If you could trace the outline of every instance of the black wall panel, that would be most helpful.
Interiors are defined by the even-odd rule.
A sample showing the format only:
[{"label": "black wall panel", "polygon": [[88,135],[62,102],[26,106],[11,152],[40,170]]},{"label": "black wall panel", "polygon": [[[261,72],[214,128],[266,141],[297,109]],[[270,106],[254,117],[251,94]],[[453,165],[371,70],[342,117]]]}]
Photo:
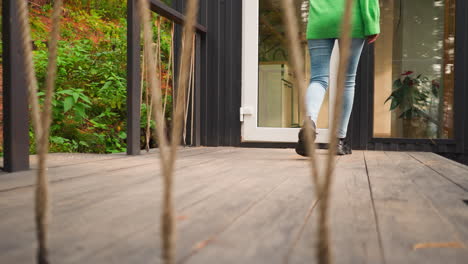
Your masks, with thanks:
[{"label": "black wall panel", "polygon": [[241,95],[242,19],[242,1],[236,0],[210,0],[206,6],[207,10],[207,31],[205,43],[202,48],[206,55],[206,66],[202,61],[201,66],[205,71],[201,73],[202,83],[207,84],[201,86],[200,99],[200,144],[210,146],[240,146],[240,133],[239,110],[241,102]]},{"label": "black wall panel", "polygon": [[[206,12],[205,22],[208,30],[206,36],[201,36],[200,79],[199,104],[196,108],[200,116],[200,120],[196,123],[199,139],[194,145],[219,146],[267,147],[291,147],[295,144],[253,143],[241,143],[241,124],[239,120],[239,109],[241,105],[242,25],[242,0],[203,0],[202,11]],[[466,49],[468,42],[468,2],[464,0],[457,0],[457,22],[455,80],[456,90],[455,113],[455,122],[456,136],[455,140],[389,139],[373,138],[373,103],[374,81],[374,49],[372,45],[366,46],[362,55],[358,73],[356,92],[354,107],[348,135],[354,149],[384,150],[395,151],[426,151],[456,153],[468,153],[468,88],[468,53]]]}]

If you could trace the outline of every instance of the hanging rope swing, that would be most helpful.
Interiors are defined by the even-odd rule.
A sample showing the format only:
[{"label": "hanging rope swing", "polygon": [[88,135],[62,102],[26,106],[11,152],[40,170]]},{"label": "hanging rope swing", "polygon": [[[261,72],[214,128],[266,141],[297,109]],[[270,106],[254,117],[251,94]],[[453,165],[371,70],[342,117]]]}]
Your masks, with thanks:
[{"label": "hanging rope swing", "polygon": [[49,137],[51,118],[51,110],[55,84],[57,66],[56,65],[58,40],[60,34],[59,29],[62,7],[62,0],[55,0],[53,9],[52,20],[52,29],[49,42],[47,75],[45,85],[45,97],[43,109],[41,111],[37,94],[38,90],[38,84],[33,64],[33,59],[29,21],[28,2],[24,1],[16,1],[20,21],[21,43],[24,54],[25,77],[29,95],[29,102],[32,109],[31,113],[32,117],[39,164],[37,174],[37,181],[35,193],[35,214],[36,230],[38,243],[37,262],[40,264],[48,264],[48,225],[50,216],[49,207],[49,186],[47,172],[47,156],[49,145]]}]

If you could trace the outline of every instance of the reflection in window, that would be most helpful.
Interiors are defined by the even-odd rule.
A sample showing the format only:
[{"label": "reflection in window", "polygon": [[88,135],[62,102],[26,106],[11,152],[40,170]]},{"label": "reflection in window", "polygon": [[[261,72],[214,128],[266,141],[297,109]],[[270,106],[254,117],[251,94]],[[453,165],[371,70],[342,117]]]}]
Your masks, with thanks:
[{"label": "reflection in window", "polygon": [[382,34],[375,46],[375,60],[374,137],[419,138],[453,138],[454,63],[455,19],[455,0],[436,0],[432,1],[420,0],[383,0],[381,4],[382,19],[381,24]]},{"label": "reflection in window", "polygon": [[[259,27],[259,82],[258,105],[258,127],[299,127],[301,122],[299,103],[298,92],[298,88],[293,85],[294,81],[292,74],[288,65],[288,52],[285,40],[285,33],[282,21],[280,2],[279,0],[260,0]],[[309,79],[309,57],[307,49],[306,30],[309,7],[309,0],[294,0],[297,13],[300,20],[302,44],[305,61],[305,68],[307,79]],[[318,128],[328,128],[328,99],[326,99],[323,104],[321,113],[318,120]]]},{"label": "reflection in window", "polygon": [[167,4],[167,5],[172,7],[173,0],[163,0],[161,1]]}]

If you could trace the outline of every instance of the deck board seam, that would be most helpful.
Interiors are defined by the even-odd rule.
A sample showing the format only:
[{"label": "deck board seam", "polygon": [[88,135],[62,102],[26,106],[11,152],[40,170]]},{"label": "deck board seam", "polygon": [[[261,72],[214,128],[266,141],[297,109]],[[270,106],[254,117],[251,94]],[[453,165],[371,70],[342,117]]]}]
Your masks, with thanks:
[{"label": "deck board seam", "polygon": [[440,172],[434,168],[430,166],[424,162],[417,158],[413,155],[409,153],[405,153],[409,156],[421,164],[433,171],[438,175],[448,181],[462,189],[464,191],[468,193],[468,189],[466,188],[462,185],[445,175]]},{"label": "deck board seam", "polygon": [[[446,162],[465,171],[468,171],[468,165],[465,165],[456,161],[450,159],[442,156],[435,153],[429,153],[435,156],[439,163],[440,162]],[[406,152],[409,153],[422,153],[420,152]],[[429,154],[426,152],[421,152],[424,154]]]},{"label": "deck board seam", "polygon": [[[312,204],[312,205],[309,209],[307,214],[295,240],[293,242],[289,250],[288,250],[284,260],[284,264],[288,264],[291,256],[302,237],[303,236],[310,218],[312,215],[314,210],[320,201],[320,199],[315,199]],[[341,156],[338,156],[335,161],[335,172],[341,158]],[[312,188],[315,183],[313,179],[311,179],[311,182]],[[308,173],[312,173],[310,170]]]},{"label": "deck board seam", "polygon": [[[98,174],[95,172],[91,173],[89,173],[73,177],[63,178],[50,181],[50,184],[55,184],[75,180],[96,176],[107,176],[104,174],[105,175]],[[0,189],[0,193],[4,193],[12,191],[14,191],[31,188],[35,187],[35,184],[30,184],[28,185],[15,187],[7,189],[1,190]],[[154,164],[152,163],[146,163],[142,164],[134,165],[118,169],[121,170],[132,169],[138,167],[144,167]],[[115,170],[115,169],[110,171],[110,172],[114,172],[118,170]]]},{"label": "deck board seam", "polygon": [[304,221],[296,237],[293,241],[284,259],[284,264],[288,264],[290,258],[299,242],[305,231],[307,224],[309,221],[314,211],[314,210],[318,204],[319,200],[315,199],[312,203],[312,204],[309,208],[307,213],[304,219]]},{"label": "deck board seam", "polygon": [[[212,192],[204,197],[197,200],[185,206],[178,211],[181,212],[182,212],[194,206],[207,200],[211,198],[215,195],[222,191],[230,189],[233,186],[238,184],[250,178],[250,176],[246,176],[248,177],[245,177],[236,182],[232,183],[229,186],[225,187],[222,188]],[[225,170],[227,171],[231,170],[229,169]]]},{"label": "deck board seam", "polygon": [[[119,156],[117,157],[113,157],[96,159],[88,160],[81,162],[76,162],[60,165],[55,165],[47,167],[50,168],[62,168],[70,166],[79,165],[95,162],[104,161],[102,162],[112,161],[128,158],[124,156],[124,157]],[[35,170],[35,169],[36,168],[32,169]]]},{"label": "deck board seam", "polygon": [[[123,156],[111,157],[107,158],[93,159],[81,162],[77,162],[69,163],[61,165],[57,165],[49,166],[49,168],[63,168],[71,166],[79,165],[96,162],[101,162],[114,161],[124,159],[137,159],[141,157],[145,157],[145,158],[159,155],[160,154],[158,149],[155,149],[155,151],[150,153],[149,152],[141,154],[142,155],[133,156],[129,156],[127,155]],[[191,149],[189,148],[185,148],[183,149],[178,151],[179,155],[181,153],[186,153],[188,154],[182,157],[191,157],[193,156],[209,154],[219,152],[225,150],[224,148],[213,149],[213,150],[203,152],[199,153],[189,153],[203,148],[195,148]],[[114,155],[116,154],[106,154],[108,155]],[[53,153],[56,154],[62,154],[60,153]]]},{"label": "deck board seam", "polygon": [[[148,224],[144,225],[132,234],[128,234],[122,237],[121,239],[128,239],[142,232],[146,232],[154,226],[154,223],[146,223]],[[94,251],[90,252],[83,256],[84,259],[93,255],[97,252],[106,250],[110,248],[112,248],[112,244],[116,244],[113,242],[109,244],[108,244],[103,247],[93,249],[95,250]],[[144,178],[140,179],[140,181],[133,183],[133,187],[136,187],[136,185],[140,185],[145,184],[156,179],[156,177],[150,176],[145,176]],[[196,163],[197,164],[190,164],[186,166],[178,168],[177,167],[178,170],[186,168],[192,166],[197,166],[201,164],[208,163],[213,161],[211,158],[210,160]],[[226,189],[224,188],[220,188],[217,192],[221,190]]]},{"label": "deck board seam", "polygon": [[[287,176],[279,183],[270,190],[264,195],[254,202],[243,211],[237,216],[232,219],[232,221],[227,224],[219,231],[215,233],[206,239],[200,241],[202,242],[206,242],[207,246],[225,232],[234,224],[240,219],[247,214],[250,210],[263,201],[272,193],[288,180],[292,177],[291,176]],[[183,264],[190,260],[190,258],[196,255],[203,248],[194,248],[185,256],[181,258],[181,260],[177,263],[182,264]]]},{"label": "deck board seam", "polygon": [[[110,170],[103,174],[103,175],[95,173],[95,172],[81,175],[73,177],[64,178],[50,181],[50,184],[54,184],[66,182],[75,180],[79,180],[85,178],[96,176],[108,176],[110,175],[105,175],[109,172],[124,171],[126,170],[154,165],[155,165],[154,161],[146,163],[144,163],[121,168],[117,169]],[[35,187],[35,184],[29,184],[29,185],[13,187],[8,189],[0,190],[0,193],[4,193],[14,191],[31,188]],[[180,169],[184,169],[191,166],[195,166],[211,162],[211,160],[205,161],[207,160],[195,163],[186,165],[175,169],[175,171],[179,171]],[[160,172],[160,167],[158,172],[157,170],[156,173]],[[114,176],[115,175],[111,175],[110,176]]]},{"label": "deck board seam", "polygon": [[384,251],[382,236],[380,228],[379,219],[376,208],[375,203],[370,176],[370,174],[366,157],[365,152],[361,152],[363,153],[363,158],[366,172],[369,190],[370,197],[374,218],[378,240],[379,248],[383,264],[387,263],[385,255],[385,249]]},{"label": "deck board seam", "polygon": [[[421,188],[416,188],[416,190],[421,197],[428,202],[431,208],[440,219],[448,225],[455,237],[458,242],[460,242],[464,243],[464,241],[461,237],[454,224],[440,213],[438,209],[435,206],[431,199],[425,194],[419,190]],[[412,179],[409,180],[416,186],[421,187],[417,182]],[[401,163],[400,161],[396,161],[397,165]],[[405,154],[409,155],[408,153]]]}]

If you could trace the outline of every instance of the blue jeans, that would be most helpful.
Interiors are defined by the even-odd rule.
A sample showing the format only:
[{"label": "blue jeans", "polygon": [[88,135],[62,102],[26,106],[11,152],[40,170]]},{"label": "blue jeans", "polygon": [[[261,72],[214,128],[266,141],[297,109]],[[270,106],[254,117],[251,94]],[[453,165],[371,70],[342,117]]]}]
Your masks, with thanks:
[{"label": "blue jeans", "polygon": [[[315,123],[317,123],[318,115],[329,84],[330,61],[332,52],[336,39],[310,39],[308,43],[311,65],[311,77],[310,84],[307,90],[306,96],[307,104],[307,113]],[[343,101],[343,108],[341,117],[339,121],[338,132],[337,136],[340,138],[345,138],[353,105],[354,97],[356,73],[360,57],[365,41],[365,39],[352,39],[350,58],[346,76]]]}]

